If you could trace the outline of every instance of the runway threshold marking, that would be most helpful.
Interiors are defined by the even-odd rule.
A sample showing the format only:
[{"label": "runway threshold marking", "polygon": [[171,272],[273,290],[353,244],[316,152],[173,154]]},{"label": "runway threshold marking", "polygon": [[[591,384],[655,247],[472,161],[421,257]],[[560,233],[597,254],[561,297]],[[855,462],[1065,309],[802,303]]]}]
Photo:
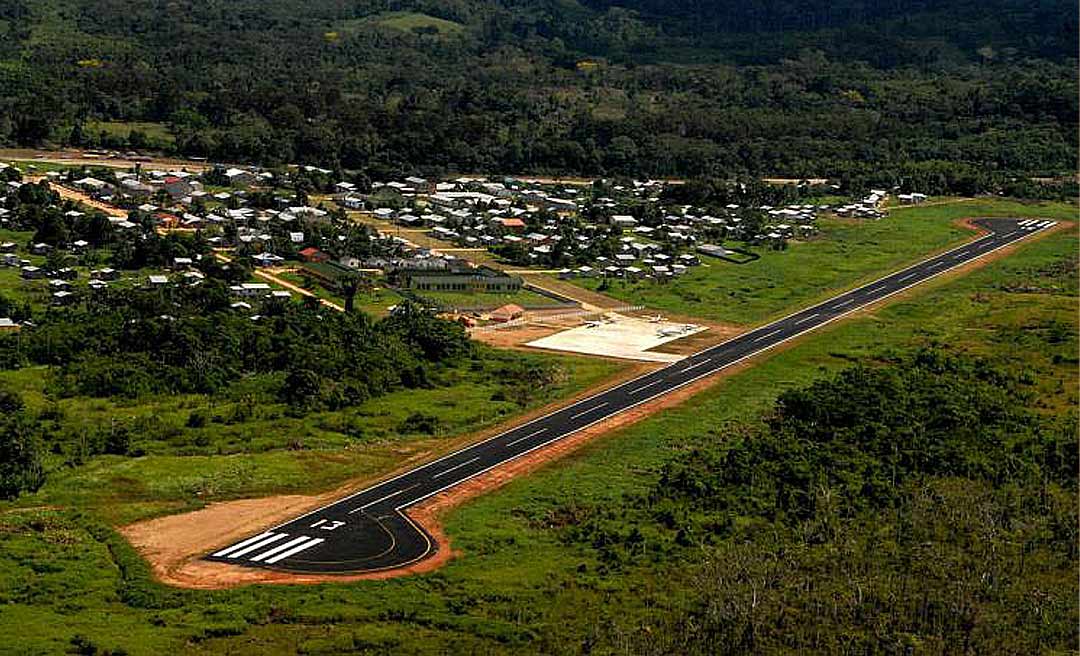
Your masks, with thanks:
[{"label": "runway threshold marking", "polygon": [[506,444],[507,447],[510,447],[520,442],[535,436],[547,430],[547,428],[542,428],[525,436],[514,440]]},{"label": "runway threshold marking", "polygon": [[449,473],[473,463],[479,460],[481,458],[478,456],[452,467],[432,476],[432,479],[436,479]]},{"label": "runway threshold marking", "polygon": [[240,549],[255,542],[259,541],[273,535],[273,533],[266,532],[247,539],[243,541],[220,550],[211,554],[214,557],[223,557],[235,550]]},{"label": "runway threshold marking", "polygon": [[351,511],[347,514],[352,514],[393,497],[419,486],[419,484],[415,484],[408,487],[386,495],[374,501],[370,502]]},{"label": "runway threshold marking", "polygon": [[310,539],[312,539],[308,536],[304,535],[272,548],[266,551],[256,555],[250,558],[251,561],[258,562],[268,557],[297,545]]},{"label": "runway threshold marking", "polygon": [[323,538],[313,538],[306,542],[283,552],[265,561],[268,564],[272,564],[313,547],[325,541]]},{"label": "runway threshold marking", "polygon": [[229,558],[237,558],[253,551],[255,551],[271,544],[288,536],[283,533],[281,534],[273,534],[266,538],[232,553],[227,556]]},{"label": "runway threshold marking", "polygon": [[571,420],[576,419],[584,415],[592,412],[608,405],[609,405],[609,402],[605,402],[586,410],[571,416],[570,418]]}]

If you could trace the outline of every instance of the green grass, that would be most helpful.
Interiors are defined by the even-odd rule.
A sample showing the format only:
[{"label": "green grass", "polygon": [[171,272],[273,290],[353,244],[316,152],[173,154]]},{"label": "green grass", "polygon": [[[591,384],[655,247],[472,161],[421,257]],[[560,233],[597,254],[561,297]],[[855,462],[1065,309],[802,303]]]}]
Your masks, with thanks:
[{"label": "green grass", "polygon": [[140,131],[146,136],[148,145],[152,147],[171,147],[174,143],[174,138],[168,126],[164,123],[146,122],[100,121],[91,121],[86,123],[85,130],[90,134],[95,135],[103,132],[107,135],[125,140],[129,139],[132,131]]},{"label": "green grass", "polygon": [[379,15],[376,22],[380,25],[407,32],[426,29],[437,31],[441,35],[451,35],[459,33],[464,30],[464,26],[458,23],[421,13],[411,12],[393,12]]},{"label": "green grass", "polygon": [[327,40],[333,42],[344,36],[352,36],[372,26],[387,28],[406,33],[429,32],[433,35],[442,38],[455,36],[465,31],[465,26],[459,23],[416,12],[388,12],[365,18],[337,22],[332,30],[324,35]]},{"label": "green grass", "polygon": [[[61,425],[74,428],[61,429],[53,443],[66,446],[49,460],[49,483],[38,493],[21,498],[20,504],[45,504],[95,508],[112,521],[133,517],[121,502],[199,504],[212,499],[334,487],[345,480],[390,471],[406,458],[449,448],[455,436],[490,427],[524,410],[593,386],[623,366],[612,362],[547,355],[496,352],[481,347],[479,357],[459,368],[435,370],[432,389],[402,389],[344,410],[313,413],[302,417],[289,416],[286,406],[264,392],[269,381],[258,377],[239,382],[224,395],[166,395],[136,399],[56,398],[49,393],[45,368],[0,372],[0,384],[20,391],[29,409],[38,413],[47,410],[60,417]],[[496,393],[506,389],[506,373],[524,361],[556,366],[561,374],[552,385],[512,399]],[[82,457],[81,445],[86,436],[108,428],[116,422],[133,430],[132,450],[144,455],[137,458],[110,456]],[[406,431],[404,421],[415,411],[438,417],[435,434]],[[189,418],[194,412],[206,418],[203,426],[190,427]]]},{"label": "green grass", "polygon": [[[73,506],[0,513],[0,625],[5,627],[5,647],[15,653],[57,653],[67,648],[77,633],[104,649],[124,648],[128,653],[261,654],[369,652],[380,653],[579,653],[603,634],[640,635],[662,613],[689,603],[694,584],[683,563],[643,561],[617,569],[604,566],[594,551],[561,540],[557,510],[594,504],[618,517],[627,494],[646,490],[656,481],[660,465],[698,439],[726,439],[729,422],[752,418],[780,392],[882,352],[938,342],[1030,371],[1047,413],[1077,404],[1077,232],[1073,230],[1020,246],[1016,253],[964,276],[941,278],[872,313],[838,323],[731,376],[682,405],[591,443],[571,456],[453,511],[445,524],[459,558],[435,573],[393,580],[310,587],[254,587],[215,592],[171,590],[152,582],[144,564],[123,541],[100,524],[98,512]],[[1061,601],[1061,582],[1047,580],[1047,604]],[[1075,581],[1070,576],[1064,600],[1075,604]],[[118,493],[117,503],[140,504]],[[198,472],[214,459],[208,459],[191,468]],[[168,479],[168,466],[155,471]]]},{"label": "green grass", "polygon": [[[975,201],[933,206],[914,206],[894,209],[888,217],[879,221],[820,219],[821,234],[810,241],[792,244],[784,251],[757,249],[761,259],[741,266],[702,255],[703,266],[694,267],[677,280],[667,283],[614,281],[606,293],[629,303],[673,313],[738,324],[755,324],[833,295],[837,291],[870,280],[924,258],[930,254],[972,238],[971,232],[952,223],[959,218],[985,216],[1042,217],[1069,220],[1077,219],[1077,207],[1060,203],[1027,203],[998,199],[979,199]],[[601,283],[600,278],[574,282],[595,290]]]}]

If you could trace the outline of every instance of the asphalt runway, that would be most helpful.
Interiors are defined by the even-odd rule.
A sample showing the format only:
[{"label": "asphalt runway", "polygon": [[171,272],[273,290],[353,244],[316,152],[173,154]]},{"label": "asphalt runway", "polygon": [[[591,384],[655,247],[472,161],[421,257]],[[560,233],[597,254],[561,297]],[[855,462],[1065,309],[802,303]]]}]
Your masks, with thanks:
[{"label": "asphalt runway", "polygon": [[1053,221],[1006,219],[979,219],[974,222],[990,231],[980,238],[728,340],[664,368],[612,388],[382,482],[264,532],[232,544],[205,556],[206,560],[303,573],[357,573],[399,567],[425,559],[438,551],[437,542],[404,513],[405,509],[454,486],[605,419],[677,389],[971,261],[1053,226]]}]

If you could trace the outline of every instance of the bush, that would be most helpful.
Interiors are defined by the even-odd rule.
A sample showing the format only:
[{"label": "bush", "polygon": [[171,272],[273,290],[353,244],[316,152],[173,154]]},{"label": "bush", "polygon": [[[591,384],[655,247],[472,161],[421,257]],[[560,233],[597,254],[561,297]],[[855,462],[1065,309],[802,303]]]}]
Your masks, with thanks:
[{"label": "bush", "polygon": [[420,412],[413,412],[399,425],[398,430],[402,433],[417,433],[429,435],[434,435],[438,430],[440,422],[436,416],[430,415]]}]

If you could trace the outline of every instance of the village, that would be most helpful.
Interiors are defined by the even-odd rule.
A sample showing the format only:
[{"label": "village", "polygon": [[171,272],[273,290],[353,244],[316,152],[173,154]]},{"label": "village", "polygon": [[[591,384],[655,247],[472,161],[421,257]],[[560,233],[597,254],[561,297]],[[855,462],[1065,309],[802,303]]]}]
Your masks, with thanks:
[{"label": "village", "polygon": [[[0,226],[10,236],[27,227],[19,224],[20,187],[45,182],[58,196],[56,230],[39,229],[25,244],[11,237],[0,242],[0,274],[11,280],[16,271],[24,292],[56,306],[77,300],[80,289],[92,292],[117,286],[160,288],[201,285],[208,275],[225,273],[234,308],[258,319],[261,303],[283,301],[299,296],[342,310],[356,306],[375,314],[386,314],[405,298],[451,316],[472,328],[521,325],[529,313],[568,328],[595,319],[627,318],[625,312],[648,309],[589,302],[574,284],[603,288],[610,279],[662,285],[700,266],[740,266],[758,259],[762,250],[783,251],[791,241],[817,239],[819,215],[871,220],[885,216],[886,190],[874,190],[856,201],[838,202],[837,186],[817,183],[816,196],[828,196],[831,202],[691,204],[679,201],[675,184],[649,180],[573,182],[465,177],[433,182],[416,176],[383,182],[349,181],[327,169],[299,165],[276,171],[219,166],[159,168],[138,161],[128,169],[97,167],[50,167],[40,172],[34,164],[0,164],[7,180]],[[682,326],[648,326],[638,331],[664,342],[681,334]],[[171,236],[176,238],[150,256],[130,256]],[[899,203],[914,204],[927,200],[923,194],[897,195]],[[18,328],[15,319],[5,316],[0,328]]]}]

